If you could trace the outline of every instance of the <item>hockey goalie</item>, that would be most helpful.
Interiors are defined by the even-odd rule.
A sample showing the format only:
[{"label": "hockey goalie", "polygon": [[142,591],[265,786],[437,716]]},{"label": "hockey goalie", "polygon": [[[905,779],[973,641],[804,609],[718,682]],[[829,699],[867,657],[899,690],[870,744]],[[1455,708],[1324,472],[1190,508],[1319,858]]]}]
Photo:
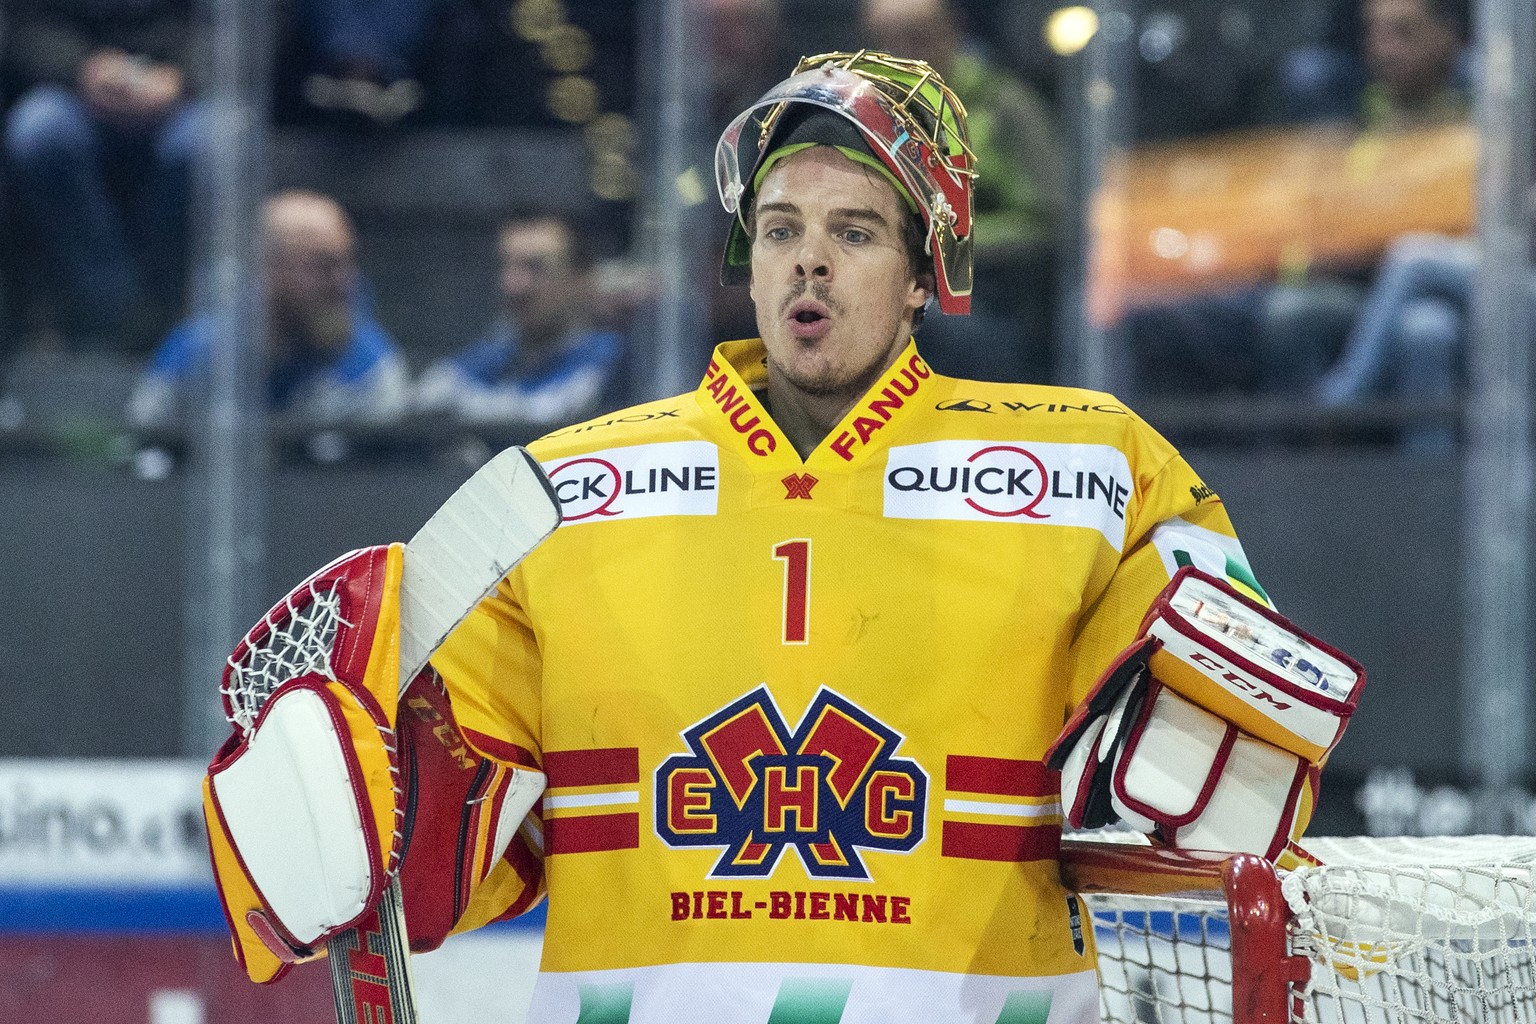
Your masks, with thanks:
[{"label": "hockey goalie", "polygon": [[1113,395],[1073,388],[951,379],[927,363],[914,334],[929,309],[963,315],[970,304],[974,162],[962,100],[923,61],[864,51],[811,56],[725,128],[716,149],[717,187],[730,220],[720,277],[750,289],[762,337],[718,344],[694,389],[554,432],[532,444],[564,519],[434,651],[430,668],[398,696],[403,575],[393,548],[356,553],[295,590],[237,650],[224,689],[236,733],[209,771],[207,803],[218,880],[247,972],[265,981],[358,925],[401,885],[412,949],[523,909],[547,891],[549,915],[528,1018],[532,1024],[829,1021],[845,1024],[1096,1024],[1100,1007],[1094,931],[1060,873],[1062,829],[1123,821],[1168,844],[1284,857],[1312,814],[1320,772],[1362,694],[1360,667],[1279,615],[1257,582],[1222,500],[1172,445]]}]

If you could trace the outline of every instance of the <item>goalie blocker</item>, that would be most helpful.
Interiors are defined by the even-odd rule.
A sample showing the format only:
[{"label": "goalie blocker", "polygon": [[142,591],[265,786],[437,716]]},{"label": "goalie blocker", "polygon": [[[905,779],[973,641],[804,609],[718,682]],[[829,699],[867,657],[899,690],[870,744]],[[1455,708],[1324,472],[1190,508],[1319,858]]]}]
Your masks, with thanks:
[{"label": "goalie blocker", "polygon": [[1073,715],[1047,755],[1049,767],[1060,771],[1064,818],[1075,828],[1097,828],[1120,821],[1176,847],[1252,853],[1275,861],[1304,830],[1317,800],[1320,771],[1357,705],[1366,677],[1359,663],[1300,630],[1278,613],[1245,597],[1227,583],[1189,566],[1179,571],[1144,617],[1139,638],[1111,665]]},{"label": "goalie blocker", "polygon": [[354,926],[377,904],[392,877],[400,876],[413,949],[434,949],[464,916],[473,888],[504,860],[521,891],[509,896],[509,914],[526,909],[542,888],[538,857],[519,827],[544,786],[534,762],[519,766],[487,760],[462,740],[434,671],[425,669],[400,693],[399,608],[403,545],[362,549],[336,560],[299,585],[252,628],[228,661],[221,691],[234,732],[215,756],[204,783],[204,806],[217,885],[233,935],[236,955],[253,981],[276,981],[290,964],[321,956],[328,939]]}]

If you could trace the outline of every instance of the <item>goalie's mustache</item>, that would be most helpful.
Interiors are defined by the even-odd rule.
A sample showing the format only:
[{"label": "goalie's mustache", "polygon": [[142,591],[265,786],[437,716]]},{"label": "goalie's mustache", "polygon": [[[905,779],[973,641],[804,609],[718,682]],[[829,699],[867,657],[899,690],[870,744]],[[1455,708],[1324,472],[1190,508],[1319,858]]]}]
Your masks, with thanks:
[{"label": "goalie's mustache", "polygon": [[830,313],[836,315],[842,312],[840,304],[832,298],[829,285],[819,281],[802,281],[781,301],[780,314],[781,319],[787,317],[792,306],[806,297],[808,291],[810,298],[825,305]]}]

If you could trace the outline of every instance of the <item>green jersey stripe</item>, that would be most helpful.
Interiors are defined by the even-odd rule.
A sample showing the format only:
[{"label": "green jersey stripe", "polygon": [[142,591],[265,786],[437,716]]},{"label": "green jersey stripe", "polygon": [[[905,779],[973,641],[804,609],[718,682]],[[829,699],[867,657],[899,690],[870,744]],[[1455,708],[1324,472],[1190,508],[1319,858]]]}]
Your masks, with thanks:
[{"label": "green jersey stripe", "polygon": [[581,985],[579,989],[580,1009],[576,1024],[629,1024],[633,991],[632,982],[606,985]]},{"label": "green jersey stripe", "polygon": [[767,1024],[838,1024],[848,1000],[852,985],[851,979],[801,979],[787,978],[782,984]]},{"label": "green jersey stripe", "polygon": [[1052,994],[1047,991],[1016,991],[1009,994],[995,1024],[1046,1024],[1052,1001]]}]

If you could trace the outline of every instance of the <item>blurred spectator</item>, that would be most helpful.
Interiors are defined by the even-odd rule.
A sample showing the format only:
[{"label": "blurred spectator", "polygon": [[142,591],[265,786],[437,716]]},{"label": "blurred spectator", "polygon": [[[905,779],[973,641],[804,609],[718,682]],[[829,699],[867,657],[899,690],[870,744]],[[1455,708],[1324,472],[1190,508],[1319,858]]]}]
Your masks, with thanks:
[{"label": "blurred spectator", "polygon": [[1470,82],[1465,67],[1471,32],[1469,0],[1365,0],[1367,66],[1371,79],[1361,95],[1361,120],[1367,128],[1397,128],[1462,120],[1470,113]]},{"label": "blurred spectator", "polygon": [[[1316,395],[1322,406],[1334,408],[1388,395],[1416,405],[1448,405],[1455,398],[1463,379],[1462,354],[1466,333],[1466,317],[1478,264],[1478,253],[1475,241],[1438,235],[1402,235],[1390,248],[1338,360],[1318,384]],[[1399,441],[1405,451],[1427,455],[1446,454],[1454,448],[1455,432],[1449,424],[1412,424],[1403,429]]]},{"label": "blurred spectator", "polygon": [[1363,0],[1358,31],[1364,44],[1357,48],[1323,44],[1302,46],[1285,55],[1280,68],[1282,115],[1290,121],[1352,120],[1362,128],[1379,129],[1460,120],[1467,115],[1471,91],[1470,14],[1468,0]]},{"label": "blurred spectator", "polygon": [[617,331],[596,324],[600,304],[594,276],[594,258],[587,235],[573,217],[554,212],[516,215],[503,222],[498,237],[500,312],[485,336],[465,350],[428,368],[419,381],[412,405],[423,413],[446,413],[471,424],[516,423],[547,427],[579,421],[621,402],[623,342]]},{"label": "blurred spectator", "polygon": [[[297,189],[268,199],[262,217],[262,255],[267,299],[266,404],[269,411],[309,423],[382,423],[394,420],[405,410],[408,376],[394,340],[373,318],[355,262],[353,229],[345,213],[332,199]],[[139,428],[165,427],[177,419],[187,391],[206,371],[214,326],[211,315],[198,315],[176,327],[153,354],[148,369],[128,403],[127,419]]]},{"label": "blurred spectator", "polygon": [[975,183],[975,287],[972,318],[932,316],[923,323],[924,353],[942,372],[996,380],[1048,379],[1050,371],[1050,312],[1056,286],[1050,269],[1054,235],[1065,197],[1065,164],[1053,118],[1041,97],[1006,69],[987,58],[966,36],[958,14],[947,0],[861,0],[862,46],[928,61],[964,100],[969,114],[970,141],[980,171]]},{"label": "blurred spectator", "polygon": [[[781,79],[783,70],[804,55],[787,53],[782,0],[702,0],[709,19],[711,124],[726,124]],[[711,290],[710,326],[693,357],[704,360],[719,341],[757,335],[755,310],[747,289],[718,285],[719,252],[715,250],[700,260],[699,273],[702,278],[716,282]],[[691,172],[701,200],[714,177],[714,137],[701,132],[696,139],[699,145]],[[693,216],[713,217],[706,203],[700,202],[692,207]],[[712,236],[719,230],[712,221],[697,229]]]},{"label": "blurred spectator", "polygon": [[193,23],[191,0],[13,0],[6,54],[11,77],[23,92],[5,122],[4,142],[13,193],[46,270],[28,282],[50,308],[52,322],[76,348],[146,348],[180,310],[185,281],[187,212],[194,159],[205,135],[205,110],[192,98],[201,39]]},{"label": "blurred spectator", "polygon": [[347,112],[380,124],[392,124],[421,107],[424,97],[416,65],[442,0],[293,0],[292,18],[312,58],[313,70],[303,79],[304,98],[317,109]]},{"label": "blurred spectator", "polygon": [[[1356,266],[1289,267],[1281,278],[1236,291],[1134,309],[1125,320],[1139,390],[1212,393],[1222,391],[1309,394],[1343,348],[1365,301],[1365,289],[1376,270],[1375,255]],[[1293,104],[1314,119],[1331,120],[1347,109],[1351,123],[1364,140],[1373,132],[1394,132],[1441,125],[1467,118],[1470,109],[1464,54],[1470,31],[1468,0],[1364,0],[1363,17],[1364,84],[1349,90],[1349,75],[1333,80],[1339,92],[1330,99]],[[1386,368],[1369,375],[1375,382],[1400,379]],[[1392,347],[1372,345],[1370,350],[1385,355]],[[1387,323],[1395,318],[1378,314],[1372,320]]]},{"label": "blurred spectator", "polygon": [[[1450,403],[1460,387],[1465,313],[1476,268],[1476,246],[1472,241],[1412,233],[1393,242],[1379,268],[1335,364],[1316,386],[1316,396],[1324,406],[1339,407],[1380,396],[1425,404]],[[1358,99],[1357,120],[1366,128],[1390,129],[1465,120],[1470,114],[1471,90],[1467,67],[1471,27],[1468,0],[1367,0],[1364,8],[1366,65],[1371,77]],[[1405,426],[1399,439],[1404,449],[1420,454],[1442,454],[1454,448],[1455,433],[1449,425],[1430,423]]]}]

